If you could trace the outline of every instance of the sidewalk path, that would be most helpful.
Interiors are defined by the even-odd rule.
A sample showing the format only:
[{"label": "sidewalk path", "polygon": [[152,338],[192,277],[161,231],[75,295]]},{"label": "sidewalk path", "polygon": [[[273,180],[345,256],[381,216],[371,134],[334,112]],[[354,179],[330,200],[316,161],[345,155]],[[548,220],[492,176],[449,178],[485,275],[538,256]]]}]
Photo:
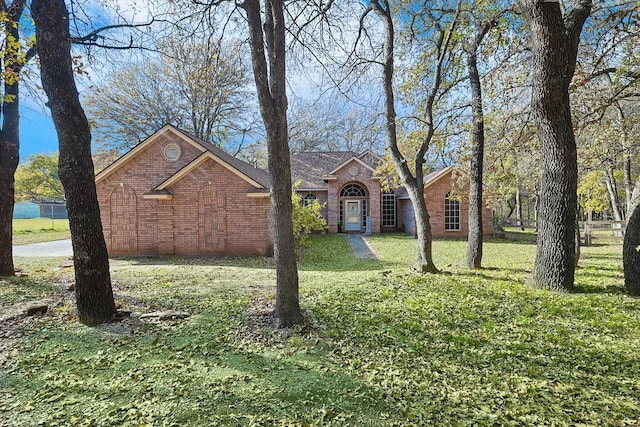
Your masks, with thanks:
[{"label": "sidewalk path", "polygon": [[352,234],[347,234],[346,236],[356,258],[365,259],[378,259],[376,255],[366,240],[362,235]]},{"label": "sidewalk path", "polygon": [[62,240],[29,244],[23,245],[13,246],[13,255],[20,257],[69,257],[73,255],[71,240],[67,239],[68,240]]}]

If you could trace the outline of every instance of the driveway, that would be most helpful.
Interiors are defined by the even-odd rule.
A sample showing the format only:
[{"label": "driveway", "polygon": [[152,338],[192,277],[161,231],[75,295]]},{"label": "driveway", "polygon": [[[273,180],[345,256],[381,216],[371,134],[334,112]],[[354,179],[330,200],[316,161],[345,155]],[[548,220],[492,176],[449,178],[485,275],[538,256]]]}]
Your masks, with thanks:
[{"label": "driveway", "polygon": [[73,255],[71,240],[67,239],[68,240],[62,240],[29,244],[23,245],[13,246],[13,256],[32,257],[69,257]]}]

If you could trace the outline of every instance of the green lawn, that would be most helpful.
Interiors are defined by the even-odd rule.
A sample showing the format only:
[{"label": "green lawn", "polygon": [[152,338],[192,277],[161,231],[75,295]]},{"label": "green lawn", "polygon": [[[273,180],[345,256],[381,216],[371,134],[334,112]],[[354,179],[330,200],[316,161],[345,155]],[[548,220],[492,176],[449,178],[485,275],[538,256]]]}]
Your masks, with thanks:
[{"label": "green lawn", "polygon": [[70,239],[69,223],[67,219],[31,218],[33,219],[13,219],[13,244],[17,245],[50,241],[66,239]]},{"label": "green lawn", "polygon": [[260,317],[248,314],[273,303],[274,275],[269,258],[226,259],[154,258],[112,260],[112,276],[119,305],[136,310],[175,308],[193,313],[187,320],[172,322],[127,322],[88,328],[75,323],[70,298],[61,299],[50,284],[65,283],[72,271],[59,266],[60,260],[20,259],[20,267],[30,275],[0,282],[1,319],[11,308],[37,297],[59,301],[45,317],[1,323],[24,333],[0,359],[0,425],[95,426],[309,425],[362,426],[475,425],[638,425],[640,386],[640,300],[624,295],[619,246],[585,247],[576,278],[577,292],[564,295],[525,287],[536,249],[528,242],[489,241],[485,245],[483,270],[473,272],[461,266],[467,249],[464,241],[448,240],[434,242],[435,261],[444,274],[420,276],[409,270],[416,241],[399,235],[371,236],[370,241],[382,260],[356,260],[342,236],[325,236],[315,239],[300,266],[301,302],[312,325],[294,329],[289,336],[260,326]]}]

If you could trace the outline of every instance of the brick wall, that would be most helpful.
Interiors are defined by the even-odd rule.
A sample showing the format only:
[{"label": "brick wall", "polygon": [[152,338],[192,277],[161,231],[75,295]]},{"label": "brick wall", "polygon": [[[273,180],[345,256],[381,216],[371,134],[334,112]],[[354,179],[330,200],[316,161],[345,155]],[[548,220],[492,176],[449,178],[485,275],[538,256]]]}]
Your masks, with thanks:
[{"label": "brick wall", "polygon": [[[345,164],[336,174],[337,179],[328,181],[328,193],[327,197],[328,209],[327,208],[328,215],[327,219],[330,233],[335,233],[338,231],[339,215],[339,208],[340,192],[344,185],[352,182],[359,185],[364,188],[367,194],[368,213],[371,218],[371,231],[374,233],[380,233],[381,229],[381,192],[380,183],[376,180],[372,179],[373,173],[359,162],[353,160]],[[353,167],[358,168],[358,173],[354,175],[349,171]],[[364,232],[364,223],[361,228]]]},{"label": "brick wall", "polygon": [[[268,197],[250,198],[246,194],[252,191],[252,185],[213,160],[207,160],[169,188],[174,193],[171,200],[144,199],[143,195],[164,181],[201,154],[199,150],[172,133],[165,133],[113,173],[97,183],[97,188],[106,243],[110,254],[164,255],[265,254],[272,248],[272,237],[270,229],[270,203]],[[164,147],[171,142],[177,143],[182,149],[182,157],[176,162],[165,160],[162,154]]]},{"label": "brick wall", "polygon": [[[468,194],[464,193],[460,199],[460,231],[445,230],[445,196],[453,189],[452,174],[450,173],[425,188],[424,192],[433,236],[440,237],[445,237],[449,236],[458,237],[467,237],[468,233],[468,217],[469,213],[468,204]],[[404,230],[406,234],[415,235],[415,223],[413,207],[409,199],[398,200],[398,217],[400,229]],[[483,220],[483,235],[492,235],[492,212],[490,208],[485,207],[482,212]]]},{"label": "brick wall", "polygon": [[[467,190],[463,188],[463,193],[460,198],[460,230],[455,231],[449,230],[445,230],[445,196],[453,189],[452,174],[451,172],[426,188],[424,192],[431,223],[433,236],[449,236],[466,237],[468,234],[468,217],[469,213],[468,196]],[[482,212],[483,220],[483,235],[492,235],[492,213],[491,209],[485,207]]]}]

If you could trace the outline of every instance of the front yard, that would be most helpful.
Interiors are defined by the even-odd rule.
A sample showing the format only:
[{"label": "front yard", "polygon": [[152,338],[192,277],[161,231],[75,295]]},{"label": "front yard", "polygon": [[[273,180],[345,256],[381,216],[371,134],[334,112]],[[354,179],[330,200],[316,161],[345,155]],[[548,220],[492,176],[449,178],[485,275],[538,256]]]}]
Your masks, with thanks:
[{"label": "front yard", "polygon": [[[420,276],[409,271],[416,241],[397,234],[368,237],[381,260],[355,260],[343,236],[316,237],[300,265],[301,302],[309,317],[309,324],[291,331],[272,331],[260,324],[260,313],[273,302],[274,276],[269,258],[217,259],[171,258],[114,259],[111,263],[117,301],[123,308],[141,312],[172,308],[192,313],[186,320],[162,321],[133,319],[94,328],[83,327],[74,320],[72,293],[67,290],[73,272],[58,259],[19,258],[17,264],[28,275],[0,282],[0,338],[0,425],[90,426],[315,425],[358,426],[433,425],[639,425],[640,361],[640,300],[623,294],[620,246],[585,247],[576,280],[578,293],[559,294],[527,288],[524,284],[533,263],[535,245],[494,240],[485,244],[484,269],[476,272],[461,267],[467,243],[451,240],[434,242],[435,262],[444,274]],[[32,299],[45,299],[53,306],[45,316],[30,318],[15,314],[17,309]]]},{"label": "front yard", "polygon": [[66,239],[70,239],[69,223],[68,219],[30,218],[32,219],[13,219],[13,244],[18,245]]}]

